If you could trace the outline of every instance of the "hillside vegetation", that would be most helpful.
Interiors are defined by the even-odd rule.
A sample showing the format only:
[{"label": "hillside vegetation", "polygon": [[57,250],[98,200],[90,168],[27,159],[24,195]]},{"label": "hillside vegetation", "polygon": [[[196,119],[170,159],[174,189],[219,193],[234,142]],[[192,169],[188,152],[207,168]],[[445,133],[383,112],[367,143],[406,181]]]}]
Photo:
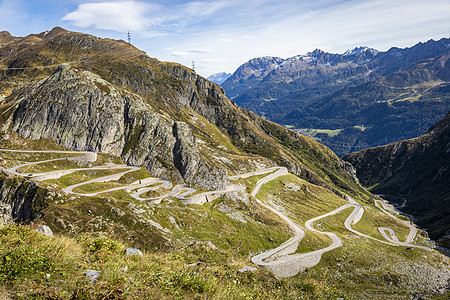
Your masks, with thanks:
[{"label": "hillside vegetation", "polygon": [[417,223],[428,231],[432,238],[439,241],[444,247],[449,247],[450,213],[450,176],[449,168],[450,164],[450,112],[442,120],[429,129],[428,133],[420,137],[395,143],[389,145],[372,148],[347,155],[345,159],[352,163],[357,169],[357,175],[363,185],[367,186],[374,193],[387,195],[392,202],[402,206],[402,210],[414,216]]}]

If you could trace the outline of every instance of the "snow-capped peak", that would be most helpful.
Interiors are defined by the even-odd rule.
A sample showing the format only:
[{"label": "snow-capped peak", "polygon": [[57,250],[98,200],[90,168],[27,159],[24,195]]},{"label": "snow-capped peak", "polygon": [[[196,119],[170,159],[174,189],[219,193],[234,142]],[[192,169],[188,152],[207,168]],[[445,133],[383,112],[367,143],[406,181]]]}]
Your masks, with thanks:
[{"label": "snow-capped peak", "polygon": [[345,56],[347,56],[359,54],[363,53],[367,51],[375,55],[379,52],[378,51],[372,48],[366,47],[367,46],[362,46],[360,47],[355,47],[355,48],[351,50],[349,49],[342,54]]}]

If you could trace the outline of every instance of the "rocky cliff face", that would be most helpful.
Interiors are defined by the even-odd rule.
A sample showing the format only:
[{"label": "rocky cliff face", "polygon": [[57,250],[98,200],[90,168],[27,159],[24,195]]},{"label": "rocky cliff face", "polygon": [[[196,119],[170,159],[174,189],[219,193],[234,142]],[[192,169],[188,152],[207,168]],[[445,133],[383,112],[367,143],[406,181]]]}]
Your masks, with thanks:
[{"label": "rocky cliff face", "polygon": [[45,138],[53,140],[67,148],[109,153],[120,156],[130,165],[144,165],[153,175],[179,182],[185,181],[207,189],[219,189],[227,185],[228,181],[225,171],[207,163],[198,152],[194,137],[186,124],[174,122],[166,116],[157,113],[137,95],[119,90],[109,83],[92,73],[63,65],[53,75],[32,87],[25,99],[21,101],[14,115],[12,129],[22,137],[34,140]]},{"label": "rocky cliff face", "polygon": [[45,199],[48,191],[38,186],[35,182],[29,181],[25,179],[16,177],[8,177],[5,173],[0,173],[0,223],[4,224],[13,221],[27,223],[37,218],[39,215],[40,210],[46,207]]}]

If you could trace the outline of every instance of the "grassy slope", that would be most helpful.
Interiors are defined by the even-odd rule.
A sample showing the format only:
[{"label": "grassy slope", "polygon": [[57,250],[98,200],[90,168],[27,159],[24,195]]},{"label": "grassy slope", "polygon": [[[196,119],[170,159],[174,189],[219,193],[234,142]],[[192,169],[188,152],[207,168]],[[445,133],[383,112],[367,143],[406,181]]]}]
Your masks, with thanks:
[{"label": "grassy slope", "polygon": [[[414,215],[418,224],[428,229],[431,237],[435,239],[442,238],[450,227],[449,211],[450,191],[448,183],[450,179],[450,173],[446,168],[450,162],[450,157],[447,150],[450,137],[450,113],[445,118],[433,127],[428,134],[414,139],[402,141],[388,145],[373,148],[351,154],[345,158],[357,168],[357,174],[363,184],[370,187],[372,192],[390,195],[407,200],[404,210]],[[446,246],[450,245],[447,241],[443,241]]]},{"label": "grassy slope", "polygon": [[[341,295],[326,287],[318,286],[310,281],[295,283],[280,281],[264,270],[237,275],[236,271],[244,265],[242,261],[235,261],[229,258],[226,251],[217,251],[202,245],[187,247],[171,253],[146,253],[142,256],[126,256],[124,244],[102,234],[85,234],[72,239],[60,236],[50,238],[34,232],[32,228],[24,226],[11,226],[0,229],[0,240],[2,245],[0,249],[0,281],[2,285],[0,296],[4,297],[8,295],[18,299],[130,299],[143,298],[162,299],[185,298],[207,299],[213,297],[217,299],[233,298],[238,299],[296,299],[300,296],[305,299],[316,299],[321,295]],[[88,269],[101,271],[97,284],[93,285],[82,275]],[[46,280],[46,274],[50,274],[50,278]],[[27,246],[33,244],[33,249]]]},{"label": "grassy slope", "polygon": [[[335,231],[344,241],[344,246],[324,255],[319,265],[289,279],[277,280],[264,271],[243,275],[236,275],[236,270],[248,262],[248,257],[253,253],[275,247],[289,238],[291,234],[285,223],[255,203],[253,199],[239,200],[222,197],[203,206],[193,205],[186,206],[173,199],[154,205],[136,201],[123,191],[106,194],[101,197],[66,196],[59,193],[55,184],[64,186],[64,182],[43,184],[54,193],[41,219],[55,231],[63,235],[53,239],[34,235],[29,229],[6,229],[0,237],[13,242],[21,231],[23,243],[6,242],[0,252],[0,258],[12,257],[22,265],[12,264],[3,274],[17,269],[18,273],[12,277],[4,277],[4,292],[45,298],[54,293],[63,298],[79,297],[92,298],[101,298],[110,293],[112,298],[133,298],[152,294],[161,297],[190,297],[196,294],[203,298],[215,297],[258,298],[298,298],[300,294],[307,299],[334,298],[345,294],[360,297],[365,290],[383,290],[392,279],[392,266],[386,262],[386,256],[397,263],[405,263],[413,258],[426,266],[440,264],[438,256],[427,253],[428,259],[424,260],[420,250],[415,249],[407,252],[396,247],[388,247],[353,236],[341,225],[349,212],[345,211],[338,215],[321,220],[316,228]],[[291,217],[300,224],[312,217],[325,213],[343,204],[344,200],[325,188],[311,184],[291,174],[276,179],[263,186],[258,197],[286,210]],[[327,236],[308,233],[306,237],[300,244],[296,252],[306,252],[327,246],[330,242]],[[406,295],[403,291],[409,288],[415,288],[409,276],[396,274],[396,285],[389,287],[396,296]],[[92,286],[83,278],[83,271],[90,268],[102,271],[99,284]],[[128,258],[123,255],[124,245],[135,246],[147,251],[143,258]],[[201,246],[186,247],[190,242],[210,240],[219,248],[219,252]],[[244,184],[254,185],[261,176],[255,176],[238,182]],[[361,222],[375,226],[379,220],[370,218]],[[361,276],[374,281],[362,281],[355,278],[354,269]],[[231,214],[240,214],[242,220],[234,219],[224,207],[231,209]],[[157,230],[148,220],[160,224],[165,231]],[[26,250],[31,242],[37,258]],[[126,265],[129,269],[126,274],[119,270]],[[43,278],[46,273],[52,274],[50,281]],[[134,179],[144,174],[135,174],[129,176]],[[198,265],[184,267],[200,261]],[[94,172],[89,174],[93,176],[100,175]],[[373,259],[367,261],[367,254]],[[25,286],[34,287],[32,291]]]}]

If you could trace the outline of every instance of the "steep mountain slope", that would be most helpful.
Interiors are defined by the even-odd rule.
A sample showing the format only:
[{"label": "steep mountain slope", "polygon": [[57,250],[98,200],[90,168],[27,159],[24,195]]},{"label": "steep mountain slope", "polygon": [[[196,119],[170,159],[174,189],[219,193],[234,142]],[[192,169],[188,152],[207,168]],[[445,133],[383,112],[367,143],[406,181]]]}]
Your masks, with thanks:
[{"label": "steep mountain slope", "polygon": [[[220,87],[197,75],[189,69],[173,63],[159,62],[124,42],[98,38],[56,28],[49,32],[22,38],[8,37],[4,38],[0,62],[9,69],[2,73],[3,94],[7,96],[11,86],[19,86],[5,101],[5,113],[3,119],[11,118],[12,130],[22,137],[34,139],[49,138],[72,149],[83,150],[103,151],[121,156],[124,161],[130,164],[144,165],[152,173],[177,182],[186,181],[205,188],[223,187],[227,183],[225,174],[234,168],[227,160],[215,159],[222,156],[229,157],[246,152],[262,155],[300,175],[339,193],[339,189],[354,195],[364,193],[343,169],[344,163],[325,147],[304,136],[296,134],[240,108],[228,100]],[[56,63],[68,62],[71,66],[61,67],[55,71]],[[21,85],[23,76],[28,85]],[[27,110],[31,105],[34,110]]]},{"label": "steep mountain slope", "polygon": [[353,164],[357,169],[357,175],[363,185],[370,187],[371,192],[393,196],[395,200],[400,203],[405,200],[405,206],[401,209],[415,217],[418,224],[427,229],[432,238],[438,240],[446,247],[450,247],[450,184],[450,112],[445,117],[435,125],[429,129],[428,133],[417,138],[398,142],[389,145],[372,148],[347,155],[343,158]]},{"label": "steep mountain slope", "polygon": [[[285,60],[277,58],[278,62],[256,69],[259,75],[256,80],[242,74],[244,68],[249,75],[252,71],[253,61],[264,61],[270,58],[255,59],[243,65],[222,85],[232,100],[273,121],[298,128],[313,128],[339,131],[334,134],[323,134],[316,137],[339,155],[366,148],[420,135],[430,126],[443,117],[450,107],[447,89],[450,62],[448,63],[450,39],[442,39],[438,41],[431,40],[406,49],[392,48],[385,53],[363,47],[341,54],[332,54],[317,50],[306,55],[293,57]],[[255,84],[249,86],[248,80]],[[362,125],[365,130],[359,130]]]}]

